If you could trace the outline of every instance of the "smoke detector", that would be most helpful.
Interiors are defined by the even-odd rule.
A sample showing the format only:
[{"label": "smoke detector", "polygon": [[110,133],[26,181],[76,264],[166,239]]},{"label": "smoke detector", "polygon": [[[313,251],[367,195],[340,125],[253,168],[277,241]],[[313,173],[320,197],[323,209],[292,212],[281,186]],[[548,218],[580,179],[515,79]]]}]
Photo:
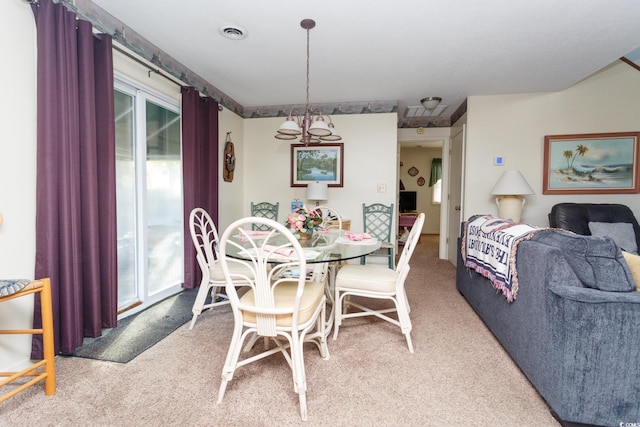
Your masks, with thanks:
[{"label": "smoke detector", "polygon": [[232,40],[239,40],[244,39],[247,35],[247,31],[243,28],[239,26],[235,25],[224,25],[219,28],[219,32],[225,37]]}]

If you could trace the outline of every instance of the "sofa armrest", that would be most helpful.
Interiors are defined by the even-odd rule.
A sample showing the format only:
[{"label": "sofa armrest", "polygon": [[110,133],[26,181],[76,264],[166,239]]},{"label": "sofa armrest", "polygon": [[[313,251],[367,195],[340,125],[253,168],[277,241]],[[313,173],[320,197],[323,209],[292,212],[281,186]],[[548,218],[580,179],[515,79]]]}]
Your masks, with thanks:
[{"label": "sofa armrest", "polygon": [[565,420],[577,420],[586,419],[596,425],[616,425],[629,419],[640,420],[640,390],[635,379],[640,371],[640,291],[610,292],[594,289],[564,286],[557,283],[548,285],[551,334],[553,346],[560,357],[551,368],[552,375],[556,378],[555,386],[564,393],[562,407],[553,409]]}]

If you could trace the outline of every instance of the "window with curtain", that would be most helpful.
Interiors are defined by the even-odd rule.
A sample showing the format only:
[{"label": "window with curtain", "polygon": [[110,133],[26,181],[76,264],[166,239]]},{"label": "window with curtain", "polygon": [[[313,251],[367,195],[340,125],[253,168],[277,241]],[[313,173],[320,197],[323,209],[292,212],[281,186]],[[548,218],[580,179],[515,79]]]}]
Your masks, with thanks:
[{"label": "window with curtain", "polygon": [[432,204],[440,204],[442,200],[442,158],[432,158],[431,169],[429,185],[432,189]]},{"label": "window with curtain", "polygon": [[159,94],[136,86],[136,82],[120,78],[115,81],[116,150],[116,177],[118,233],[118,309],[122,310],[135,305],[134,313],[182,289],[183,280],[184,248],[182,201],[182,170],[180,112],[179,102],[165,98]]}]

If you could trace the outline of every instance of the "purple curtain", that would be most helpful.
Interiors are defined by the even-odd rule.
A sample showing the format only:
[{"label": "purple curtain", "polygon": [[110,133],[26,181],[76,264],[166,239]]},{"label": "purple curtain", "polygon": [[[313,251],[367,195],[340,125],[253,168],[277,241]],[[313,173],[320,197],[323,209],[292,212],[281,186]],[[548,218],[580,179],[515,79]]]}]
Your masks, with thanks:
[{"label": "purple curtain", "polygon": [[[54,5],[51,0],[42,0],[33,8],[37,29],[38,66],[37,73],[37,177],[36,200],[36,256],[35,277],[51,277],[56,353],[71,354],[82,344],[83,338],[100,336],[103,328],[115,327],[117,320],[117,270],[115,174],[115,135],[112,48],[111,36],[105,35],[93,36],[90,22],[79,20],[60,3]],[[41,337],[34,336],[32,358],[42,357]],[[36,301],[34,324],[40,325],[38,301]]]},{"label": "purple curtain", "polygon": [[200,97],[198,91],[191,87],[182,87],[182,131],[184,206],[184,244],[185,252],[184,256],[185,288],[193,289],[200,284],[201,274],[196,259],[195,249],[191,239],[188,220],[191,210],[196,207],[201,207],[209,213],[217,227],[218,215],[218,103],[210,97]]}]

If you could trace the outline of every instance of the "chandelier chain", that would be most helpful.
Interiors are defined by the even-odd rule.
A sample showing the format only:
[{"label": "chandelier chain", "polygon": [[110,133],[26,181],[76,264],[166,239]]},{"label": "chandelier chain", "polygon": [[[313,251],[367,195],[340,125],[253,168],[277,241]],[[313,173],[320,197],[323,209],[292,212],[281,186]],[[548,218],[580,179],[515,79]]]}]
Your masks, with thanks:
[{"label": "chandelier chain", "polygon": [[[320,108],[318,108],[315,118],[310,105],[310,30],[315,27],[315,21],[311,19],[303,19],[300,23],[301,27],[306,30],[306,97],[305,110],[302,116],[297,108],[292,107],[285,121],[278,130],[275,138],[281,140],[294,140],[298,135],[302,135],[300,141],[307,145],[311,143],[317,144],[323,141],[338,141],[343,139],[335,133],[335,128],[331,120],[330,116],[323,116]],[[330,121],[327,125],[325,118]]]},{"label": "chandelier chain", "polygon": [[310,63],[310,30],[308,27],[306,30],[307,34],[306,49],[307,53],[306,58],[306,105],[307,111],[309,108],[309,85]]}]

